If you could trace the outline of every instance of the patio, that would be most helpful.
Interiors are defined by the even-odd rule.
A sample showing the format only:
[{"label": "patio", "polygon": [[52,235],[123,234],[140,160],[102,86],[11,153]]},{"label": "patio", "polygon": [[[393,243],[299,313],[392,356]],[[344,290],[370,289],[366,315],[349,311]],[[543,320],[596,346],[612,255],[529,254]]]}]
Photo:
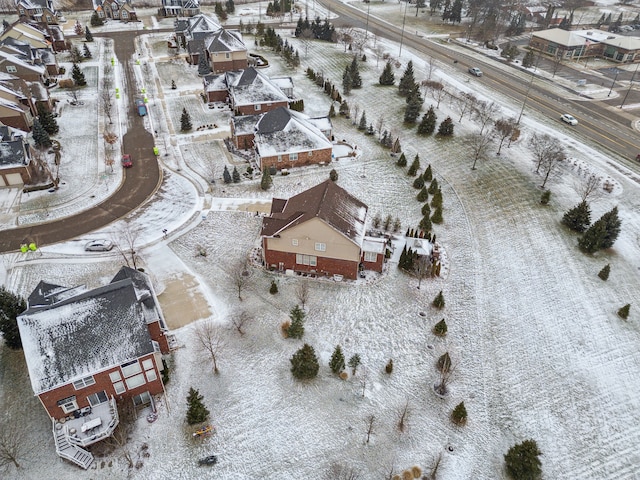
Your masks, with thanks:
[{"label": "patio", "polygon": [[69,443],[83,447],[90,445],[111,436],[119,422],[119,417],[115,400],[113,397],[108,401],[93,407],[86,407],[78,411],[77,416],[68,417],[57,421],[55,425],[56,431],[63,431]]}]

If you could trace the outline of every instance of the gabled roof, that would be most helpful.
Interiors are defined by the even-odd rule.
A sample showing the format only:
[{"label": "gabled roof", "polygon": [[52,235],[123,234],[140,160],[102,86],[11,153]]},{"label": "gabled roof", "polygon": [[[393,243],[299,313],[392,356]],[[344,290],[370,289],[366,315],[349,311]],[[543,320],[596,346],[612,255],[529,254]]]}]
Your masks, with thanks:
[{"label": "gabled roof", "polygon": [[262,115],[256,126],[256,133],[254,141],[258,154],[262,157],[274,156],[281,154],[305,152],[332,148],[332,144],[317,126],[310,122],[305,115],[283,107],[279,107]]},{"label": "gabled roof", "polygon": [[204,43],[207,50],[212,53],[223,52],[246,51],[247,49],[242,39],[240,32],[233,30],[227,30],[222,28],[208,37],[207,38]]},{"label": "gabled roof", "polygon": [[286,94],[265,75],[260,72],[253,67],[250,67],[241,71],[227,72],[227,82],[229,86],[234,106],[252,105],[265,103],[288,102],[288,98]]},{"label": "gabled roof", "polygon": [[17,4],[25,8],[25,9],[46,8],[51,9],[49,10],[54,11],[53,4],[53,0],[18,0]]},{"label": "gabled roof", "polygon": [[43,66],[33,65],[20,59],[17,57],[1,50],[0,51],[0,63],[5,61],[11,64],[17,65],[40,75],[44,74],[45,70]]},{"label": "gabled roof", "polygon": [[5,141],[0,141],[0,168],[5,168],[9,167],[26,165],[29,163],[29,159],[25,155],[25,140],[19,137],[18,139]]},{"label": "gabled roof", "polygon": [[66,289],[60,286],[41,282],[31,296],[28,309],[17,318],[33,391],[38,394],[154,352],[154,346],[146,324],[145,311],[149,309],[145,302],[149,291],[144,289],[144,281],[127,271],[120,271],[110,284],[88,291],[79,289]]},{"label": "gabled roof", "polygon": [[187,35],[192,35],[197,32],[203,32],[212,33],[219,30],[223,27],[213,18],[201,13],[187,18],[177,18],[174,24],[175,32],[183,32]]},{"label": "gabled roof", "polygon": [[271,215],[263,218],[262,231],[262,236],[274,236],[285,230],[315,218],[318,218],[349,239],[360,247],[364,239],[367,208],[365,204],[351,195],[331,180],[326,181],[286,200],[273,199]]},{"label": "gabled roof", "polygon": [[227,79],[226,74],[223,73],[219,74],[208,74],[203,77],[203,81],[206,91],[226,91],[228,87],[227,84]]},{"label": "gabled roof", "polygon": [[231,122],[233,123],[235,135],[239,135],[254,134],[257,123],[261,117],[261,115],[244,115],[240,116],[235,116],[231,118]]}]

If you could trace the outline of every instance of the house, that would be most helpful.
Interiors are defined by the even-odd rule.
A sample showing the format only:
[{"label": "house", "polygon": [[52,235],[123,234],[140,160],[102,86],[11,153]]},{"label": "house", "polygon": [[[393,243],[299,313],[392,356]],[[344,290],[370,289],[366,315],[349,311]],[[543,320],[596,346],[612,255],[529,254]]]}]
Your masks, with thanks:
[{"label": "house", "polygon": [[5,125],[0,125],[0,187],[19,187],[23,185],[31,183],[37,179],[38,170],[33,157],[33,149],[26,139],[26,133],[22,132],[22,135],[17,134],[14,130]]},{"label": "house", "polygon": [[305,114],[281,107],[263,114],[256,123],[253,141],[256,154],[256,160],[261,170],[267,167],[271,167],[279,170],[314,164],[327,164],[331,162],[333,146],[331,142]]},{"label": "house", "polygon": [[174,30],[177,45],[187,50],[189,56],[188,59],[191,64],[198,64],[199,59],[199,55],[204,49],[204,39],[223,28],[215,19],[203,14],[199,14],[188,18],[177,18],[174,24]]},{"label": "house", "polygon": [[132,22],[138,21],[137,15],[130,1],[131,0],[93,0],[93,6],[99,17],[105,19],[119,20],[125,22],[134,21]]},{"label": "house", "polygon": [[162,7],[158,10],[159,16],[170,17],[174,16],[179,17],[191,17],[200,14],[199,0],[162,0]]},{"label": "house", "polygon": [[[22,100],[29,100],[5,87],[0,88],[0,123],[25,132],[30,132],[32,128],[34,119],[29,106],[24,104]],[[15,99],[4,98],[13,96]]]},{"label": "house", "polygon": [[42,65],[36,65],[22,59],[13,52],[12,53],[0,48],[0,72],[5,72],[13,76],[18,77],[26,81],[38,81],[44,84],[48,80],[49,76],[46,68]]},{"label": "house", "polygon": [[227,72],[227,83],[229,91],[229,96],[232,109],[236,115],[249,115],[267,112],[282,107],[288,107],[289,99],[285,93],[265,75],[257,70],[253,66],[241,71]]},{"label": "house", "polygon": [[204,51],[211,69],[213,73],[218,73],[236,70],[244,69],[248,67],[247,54],[247,49],[242,39],[241,33],[236,30],[229,30],[223,28],[211,34],[204,39]]},{"label": "house", "polygon": [[254,139],[256,126],[262,115],[243,115],[241,116],[237,116],[231,117],[230,122],[231,138],[236,148],[246,150],[254,149]]},{"label": "house", "polygon": [[16,10],[21,21],[32,21],[39,24],[50,25],[57,25],[61,19],[60,16],[53,6],[53,0],[16,0]]},{"label": "house", "polygon": [[322,276],[331,276],[337,279],[356,279],[362,270],[382,271],[386,246],[385,238],[372,238],[366,236],[367,206],[331,180],[328,180],[288,199],[273,199],[270,215],[263,218],[261,234],[264,264],[268,269],[283,272],[289,271],[307,275]]},{"label": "house", "polygon": [[216,102],[228,102],[228,88],[225,74],[210,74],[203,77],[204,92],[207,103]]},{"label": "house", "polygon": [[130,402],[136,406],[153,402],[153,396],[164,391],[161,375],[163,368],[161,355],[169,352],[170,337],[151,282],[147,274],[124,266],[107,285],[89,291],[83,287],[66,287],[41,281],[28,297],[27,310],[18,316],[18,324],[29,375],[33,390],[51,419],[57,454],[87,469],[93,461],[93,456],[84,448],[111,436],[119,421],[117,403]]}]

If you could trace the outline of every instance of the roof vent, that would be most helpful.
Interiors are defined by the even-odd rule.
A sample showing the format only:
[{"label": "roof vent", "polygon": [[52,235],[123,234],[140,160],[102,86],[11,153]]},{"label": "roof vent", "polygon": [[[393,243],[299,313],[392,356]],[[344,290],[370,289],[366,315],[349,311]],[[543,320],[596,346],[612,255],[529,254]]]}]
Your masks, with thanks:
[{"label": "roof vent", "polygon": [[592,31],[588,31],[587,30],[586,35],[593,35],[593,32]]},{"label": "roof vent", "polygon": [[608,36],[607,39],[614,39],[617,37],[613,36]]}]

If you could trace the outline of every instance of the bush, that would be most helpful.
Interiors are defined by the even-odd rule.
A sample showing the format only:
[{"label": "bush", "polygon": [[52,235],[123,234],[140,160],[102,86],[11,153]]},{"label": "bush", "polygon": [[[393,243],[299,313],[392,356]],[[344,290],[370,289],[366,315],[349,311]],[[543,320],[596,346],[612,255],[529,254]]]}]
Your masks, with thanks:
[{"label": "bush", "polygon": [[333,182],[336,182],[338,179],[338,174],[336,170],[334,169],[333,168],[330,172],[329,177]]},{"label": "bush", "polygon": [[508,475],[515,480],[535,480],[540,478],[542,473],[541,467],[541,463],[538,457],[542,454],[534,440],[526,440],[519,444],[515,445],[508,450],[507,454],[504,456]]},{"label": "bush", "polygon": [[467,412],[465,407],[464,402],[460,402],[454,409],[452,412],[451,417],[452,422],[458,425],[462,425],[466,424],[467,418]]},{"label": "bush", "polygon": [[439,309],[441,309],[445,306],[445,302],[442,291],[440,291],[438,295],[435,298],[432,303],[433,306]]},{"label": "bush", "polygon": [[433,333],[436,335],[441,337],[446,335],[448,328],[444,318],[442,320],[437,323],[436,324],[433,328]]},{"label": "bush", "polygon": [[73,80],[69,78],[65,79],[61,79],[58,83],[58,86],[61,88],[71,88],[75,85]]},{"label": "bush", "polygon": [[601,280],[605,281],[608,280],[610,272],[610,265],[608,264],[603,267],[598,274],[598,276]]},{"label": "bush", "polygon": [[546,205],[549,203],[551,195],[551,191],[549,190],[545,190],[541,195],[540,202],[542,205]]},{"label": "bush", "polygon": [[626,304],[626,305],[619,309],[617,313],[619,317],[620,317],[626,320],[628,317],[630,308],[630,304]]},{"label": "bush", "polygon": [[272,280],[271,285],[269,291],[269,293],[273,295],[278,293],[278,287],[275,281],[276,280]]},{"label": "bush", "polygon": [[283,335],[284,338],[288,338],[289,337],[288,332],[291,325],[291,321],[287,320],[281,323],[281,331]]},{"label": "bush", "polygon": [[386,365],[385,368],[385,372],[390,375],[393,371],[393,361],[391,358]]}]

